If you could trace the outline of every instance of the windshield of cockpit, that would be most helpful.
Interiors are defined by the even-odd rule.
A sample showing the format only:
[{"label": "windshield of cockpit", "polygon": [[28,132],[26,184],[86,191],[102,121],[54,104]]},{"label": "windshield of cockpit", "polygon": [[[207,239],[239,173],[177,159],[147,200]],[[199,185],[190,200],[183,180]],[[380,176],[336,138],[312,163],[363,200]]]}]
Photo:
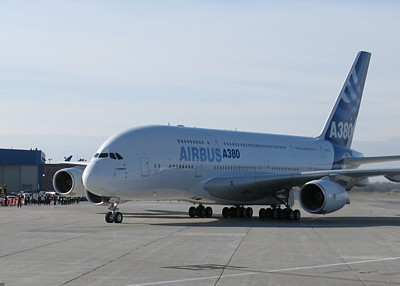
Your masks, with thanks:
[{"label": "windshield of cockpit", "polygon": [[94,158],[110,158],[114,160],[123,160],[123,158],[119,153],[115,153],[112,152],[108,153],[96,153],[94,156]]}]

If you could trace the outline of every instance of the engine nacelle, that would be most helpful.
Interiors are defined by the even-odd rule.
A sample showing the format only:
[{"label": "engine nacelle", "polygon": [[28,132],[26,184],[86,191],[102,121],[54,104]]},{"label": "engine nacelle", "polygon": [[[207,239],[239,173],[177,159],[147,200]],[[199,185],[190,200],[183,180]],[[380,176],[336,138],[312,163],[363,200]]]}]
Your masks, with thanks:
[{"label": "engine nacelle", "polygon": [[400,175],[390,175],[392,176],[387,175],[384,177],[393,182],[399,183],[400,181]]},{"label": "engine nacelle", "polygon": [[96,205],[109,205],[109,198],[107,197],[100,196],[93,193],[87,190],[85,190],[85,195],[88,201]]},{"label": "engine nacelle", "polygon": [[349,203],[349,199],[345,188],[338,184],[327,179],[321,179],[308,182],[301,189],[299,195],[299,200],[301,205],[304,210],[310,213],[317,214],[324,214],[333,212],[343,208],[346,203]]},{"label": "engine nacelle", "polygon": [[82,175],[85,167],[74,166],[76,167],[66,168],[62,169],[56,172],[53,178],[53,186],[55,191],[59,194],[65,196],[84,196],[85,188],[82,181]]}]

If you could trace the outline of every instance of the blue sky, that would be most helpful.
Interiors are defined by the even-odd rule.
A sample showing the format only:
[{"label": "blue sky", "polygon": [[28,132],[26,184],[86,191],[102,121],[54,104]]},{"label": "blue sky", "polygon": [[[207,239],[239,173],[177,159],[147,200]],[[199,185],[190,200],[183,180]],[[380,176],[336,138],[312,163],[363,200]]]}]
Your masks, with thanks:
[{"label": "blue sky", "polygon": [[130,127],[152,124],[167,124],[285,134],[316,136],[320,133],[358,51],[365,50],[373,53],[354,139],[352,146],[367,155],[400,154],[400,54],[400,3],[396,1],[0,1],[0,91],[2,118],[0,137],[0,148],[40,148],[55,162],[70,154],[89,159],[108,136]]}]

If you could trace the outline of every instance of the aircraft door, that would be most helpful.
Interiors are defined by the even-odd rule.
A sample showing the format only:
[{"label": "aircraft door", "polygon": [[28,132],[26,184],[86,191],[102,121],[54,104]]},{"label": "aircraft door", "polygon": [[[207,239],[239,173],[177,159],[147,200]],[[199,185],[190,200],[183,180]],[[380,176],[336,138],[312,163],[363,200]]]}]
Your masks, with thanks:
[{"label": "aircraft door", "polygon": [[202,163],[199,162],[199,163],[195,165],[195,177],[201,177],[202,175]]},{"label": "aircraft door", "polygon": [[148,157],[140,157],[139,160],[140,158],[141,172],[141,176],[144,177],[148,177],[149,175],[149,161]]}]

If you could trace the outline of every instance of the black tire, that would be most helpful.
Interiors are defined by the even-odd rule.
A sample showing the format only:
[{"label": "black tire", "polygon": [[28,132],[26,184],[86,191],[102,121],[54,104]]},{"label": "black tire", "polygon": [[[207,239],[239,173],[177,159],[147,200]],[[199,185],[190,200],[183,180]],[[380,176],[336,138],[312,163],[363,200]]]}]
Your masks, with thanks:
[{"label": "black tire", "polygon": [[211,207],[206,207],[205,212],[205,217],[209,218],[212,217],[213,213],[213,211]]},{"label": "black tire", "polygon": [[250,207],[249,207],[245,210],[245,214],[247,218],[252,218],[253,214],[253,209]]},{"label": "black tire", "polygon": [[228,207],[224,207],[222,211],[222,216],[225,218],[229,218],[230,214],[230,211]]},{"label": "black tire", "polygon": [[113,216],[112,212],[107,212],[105,216],[105,219],[107,223],[112,223],[113,221]]},{"label": "black tire", "polygon": [[272,208],[267,208],[265,212],[265,218],[270,219],[272,219],[273,215],[273,211]]},{"label": "black tire", "polygon": [[290,209],[287,209],[286,212],[286,219],[292,221],[295,219],[294,211]]},{"label": "black tire", "polygon": [[278,216],[279,212],[280,209],[273,209],[272,212],[272,219],[274,219],[274,220],[278,219],[279,215]]},{"label": "black tire", "polygon": [[294,220],[299,221],[301,217],[301,215],[300,211],[296,209],[293,213],[294,213]]},{"label": "black tire", "polygon": [[196,215],[200,218],[201,218],[205,217],[206,213],[205,208],[203,207],[198,207],[196,210]]},{"label": "black tire", "polygon": [[193,218],[196,216],[196,207],[193,206],[189,208],[189,215],[192,219]]},{"label": "black tire", "polygon": [[285,220],[286,218],[286,210],[280,209],[278,209],[278,219],[281,220]]},{"label": "black tire", "polygon": [[118,212],[117,211],[114,218],[114,222],[117,223],[121,223],[123,221],[123,217],[122,213]]},{"label": "black tire", "polygon": [[262,219],[266,218],[266,210],[263,208],[262,207],[259,211],[259,218]]},{"label": "black tire", "polygon": [[230,207],[229,212],[230,217],[232,218],[236,218],[237,216],[236,208],[234,207]]}]

